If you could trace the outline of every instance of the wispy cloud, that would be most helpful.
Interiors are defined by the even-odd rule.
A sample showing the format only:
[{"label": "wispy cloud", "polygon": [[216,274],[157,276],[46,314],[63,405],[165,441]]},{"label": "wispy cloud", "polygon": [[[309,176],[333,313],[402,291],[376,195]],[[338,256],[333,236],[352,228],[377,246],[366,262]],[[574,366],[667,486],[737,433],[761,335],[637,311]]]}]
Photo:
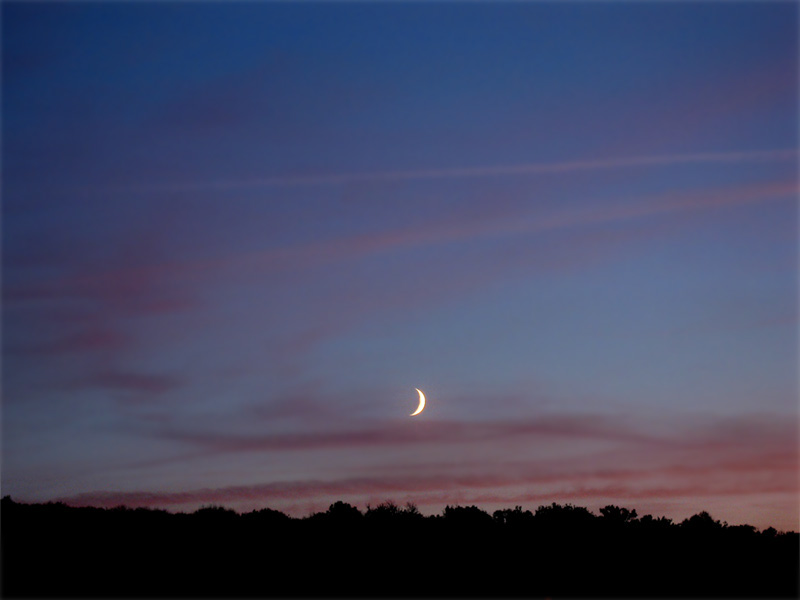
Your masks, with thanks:
[{"label": "wispy cloud", "polygon": [[[396,249],[417,247],[432,244],[440,245],[484,238],[488,239],[511,235],[523,235],[684,212],[689,212],[791,199],[798,193],[798,181],[776,181],[745,186],[730,186],[687,192],[676,192],[612,203],[606,202],[600,207],[589,206],[578,209],[558,209],[545,213],[517,214],[499,219],[486,215],[448,222],[411,226],[373,233],[350,235],[323,241],[240,254],[225,258],[135,267],[118,272],[112,271],[61,279],[55,289],[43,284],[35,289],[22,288],[7,290],[7,300],[27,299],[49,294],[94,295],[123,292],[140,280],[149,282],[157,278],[193,277],[202,276],[215,269],[228,267],[233,264],[271,270],[283,270],[365,256]],[[117,301],[117,294],[110,298]]]},{"label": "wispy cloud", "polygon": [[556,436],[606,440],[622,442],[663,443],[657,438],[645,435],[611,420],[596,416],[556,416],[525,420],[485,422],[433,421],[421,423],[416,427],[409,427],[407,423],[378,424],[357,429],[306,431],[291,433],[255,435],[228,435],[210,431],[205,432],[174,429],[165,429],[155,434],[158,438],[190,444],[214,452],[257,452],[379,448],[391,446],[426,444],[482,443],[487,441],[538,436]]},{"label": "wispy cloud", "polygon": [[[53,329],[53,340],[28,340],[9,349],[26,353],[62,353],[70,350],[92,352],[103,346],[116,352],[127,347],[111,330],[119,315],[156,315],[198,308],[199,296],[194,288],[210,281],[235,285],[233,279],[280,272],[292,272],[345,261],[354,261],[384,253],[494,239],[522,239],[550,232],[576,233],[562,242],[570,245],[570,252],[527,255],[516,253],[502,262],[502,268],[460,270],[450,269],[437,275],[413,301],[428,302],[433,298],[450,297],[502,276],[522,260],[537,268],[573,268],[607,255],[606,250],[647,238],[653,233],[644,226],[604,232],[602,225],[650,220],[650,227],[668,222],[660,217],[701,214],[708,211],[795,200],[799,183],[786,180],[739,186],[721,186],[689,191],[680,190],[647,197],[637,197],[597,206],[585,204],[578,208],[536,207],[508,214],[492,212],[491,206],[481,213],[368,232],[212,258],[176,260],[70,272],[48,279],[6,284],[3,293],[6,309],[25,307],[40,310],[39,321],[52,311],[52,303],[79,300],[97,308],[93,314],[105,316],[105,335],[89,335],[90,326],[76,335],[73,322]],[[305,333],[294,331],[291,338],[284,341],[285,355],[292,355],[337,332],[350,323],[354,314],[369,310],[392,308],[393,303],[405,307],[412,301],[393,292],[390,285],[374,289],[360,280],[351,283],[346,292],[334,289],[318,302],[306,297],[301,302],[314,305],[305,311],[316,316]],[[370,300],[356,306],[352,302],[353,296]],[[760,158],[776,155],[762,152]],[[790,151],[776,151],[781,157]]]},{"label": "wispy cloud", "polygon": [[[796,196],[799,187],[796,179],[755,184],[686,191],[678,190],[660,195],[603,203],[598,208],[589,204],[577,209],[555,209],[544,213],[533,210],[511,214],[491,213],[434,221],[375,232],[348,235],[332,239],[278,247],[217,258],[132,265],[116,269],[94,269],[66,275],[44,282],[6,286],[3,299],[11,304],[51,298],[89,298],[117,308],[153,313],[185,308],[186,299],[166,296],[160,282],[202,278],[217,270],[236,265],[255,269],[287,270],[364,256],[396,249],[453,243],[513,235],[525,235],[591,225],[597,225],[646,217],[773,201]],[[358,181],[379,181],[471,177],[511,174],[571,173],[582,171],[687,164],[795,161],[798,156],[797,149],[642,156],[503,166],[492,166],[268,178],[220,182],[197,182],[177,185],[189,189],[337,184]],[[158,301],[148,297],[148,291],[158,285]]]},{"label": "wispy cloud", "polygon": [[509,165],[491,165],[439,168],[320,174],[280,175],[267,177],[173,183],[157,183],[138,186],[127,186],[125,189],[147,191],[161,190],[178,191],[227,190],[233,189],[340,185],[356,183],[413,181],[418,180],[457,179],[522,175],[566,174],[588,171],[650,167],[665,167],[690,164],[763,162],[797,160],[797,149],[770,149],[752,151],[691,153],[644,156],[632,156],[588,159],[556,162],[543,162]]},{"label": "wispy cloud", "polygon": [[[363,475],[334,478],[321,477],[179,491],[147,492],[122,492],[104,491],[81,493],[65,498],[71,504],[188,507],[210,502],[239,505],[243,502],[282,507],[317,506],[324,501],[345,498],[352,502],[380,501],[390,498],[428,506],[459,502],[504,503],[605,498],[628,499],[668,499],[711,496],[736,496],[759,492],[796,493],[800,488],[798,477],[798,432],[795,424],[775,416],[751,415],[734,418],[681,417],[657,428],[634,419],[568,415],[552,415],[526,420],[485,422],[419,422],[417,428],[392,424],[344,431],[319,431],[269,436],[231,435],[194,431],[158,430],[157,439],[181,442],[193,447],[192,461],[226,453],[276,453],[285,458],[287,452],[317,452],[348,451],[378,457],[388,450],[383,466],[362,470]],[[512,461],[493,459],[436,461],[436,457],[457,456],[444,450],[447,446],[491,447],[499,443],[511,443],[517,450],[543,443],[549,446],[557,439],[568,443],[575,452],[557,459],[525,458],[524,452]],[[421,465],[391,462],[392,451],[400,447],[425,448],[426,462]],[[588,451],[601,442],[604,451]]]},{"label": "wispy cloud", "polygon": [[237,505],[243,502],[257,502],[264,506],[311,506],[343,498],[353,502],[373,502],[388,499],[411,501],[427,507],[442,506],[446,503],[474,503],[485,504],[575,500],[614,499],[619,501],[749,495],[757,488],[761,493],[798,493],[797,453],[785,448],[782,453],[756,453],[748,457],[718,460],[711,463],[654,465],[637,468],[615,468],[554,470],[540,464],[521,470],[512,469],[455,473],[380,475],[323,480],[286,481],[170,492],[124,492],[102,491],[82,493],[63,498],[67,503],[75,505],[114,506],[187,507],[211,502]]},{"label": "wispy cloud", "polygon": [[68,389],[75,389],[96,388],[129,391],[145,393],[149,395],[157,395],[179,387],[182,382],[176,377],[171,375],[147,373],[119,370],[104,370],[93,373],[68,383],[64,387]]},{"label": "wispy cloud", "polygon": [[75,333],[66,334],[53,340],[41,342],[28,342],[11,346],[5,349],[7,353],[28,355],[49,356],[87,352],[110,352],[126,347],[129,342],[129,337],[117,331],[105,328],[87,328],[82,331]]}]

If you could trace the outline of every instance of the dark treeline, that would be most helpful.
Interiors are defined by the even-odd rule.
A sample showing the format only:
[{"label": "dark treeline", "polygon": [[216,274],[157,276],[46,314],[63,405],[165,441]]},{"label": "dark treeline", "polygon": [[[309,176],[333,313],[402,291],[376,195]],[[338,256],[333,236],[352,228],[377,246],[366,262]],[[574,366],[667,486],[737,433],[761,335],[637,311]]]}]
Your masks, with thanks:
[{"label": "dark treeline", "polygon": [[326,511],[295,519],[271,508],[240,514],[219,506],[204,507],[190,514],[148,509],[69,507],[61,503],[23,504],[4,497],[0,513],[2,537],[2,591],[4,597],[158,597],[181,596],[327,597],[390,596],[415,597],[453,596],[606,597],[798,597],[800,536],[796,533],[780,533],[771,528],[760,532],[750,525],[728,526],[704,512],[678,523],[615,506],[604,507],[597,516],[581,506],[550,504],[531,512],[518,507],[488,513],[475,506],[447,506],[440,515],[422,516],[414,505],[398,506],[388,501],[363,512],[344,502],[336,502]]}]

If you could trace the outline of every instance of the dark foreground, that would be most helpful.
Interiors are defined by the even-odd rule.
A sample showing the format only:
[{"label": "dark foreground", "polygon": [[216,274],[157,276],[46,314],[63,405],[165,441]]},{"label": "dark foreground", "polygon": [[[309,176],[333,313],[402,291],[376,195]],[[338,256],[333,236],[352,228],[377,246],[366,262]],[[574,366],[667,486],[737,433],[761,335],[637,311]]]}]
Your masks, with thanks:
[{"label": "dark foreground", "polygon": [[362,513],[341,501],[325,512],[298,520],[268,509],[240,515],[219,507],[205,508],[188,515],[152,510],[73,508],[60,504],[25,505],[4,498],[0,515],[2,531],[2,596],[7,597],[170,597],[400,596],[405,597],[465,596],[588,597],[798,597],[800,539],[796,533],[759,532],[749,526],[725,526],[704,512],[676,525],[666,518],[637,517],[635,511],[609,506],[598,517],[581,507],[555,505],[541,507],[534,513],[520,509],[496,511],[493,516],[475,507],[447,507],[441,516],[424,517],[412,506],[400,508],[388,502]]}]

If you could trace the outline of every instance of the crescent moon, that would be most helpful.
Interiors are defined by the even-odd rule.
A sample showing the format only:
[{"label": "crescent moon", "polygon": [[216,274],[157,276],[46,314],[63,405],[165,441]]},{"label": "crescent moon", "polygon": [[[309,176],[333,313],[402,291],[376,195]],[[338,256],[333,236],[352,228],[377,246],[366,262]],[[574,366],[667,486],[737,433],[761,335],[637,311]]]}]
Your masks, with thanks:
[{"label": "crescent moon", "polygon": [[425,395],[420,389],[415,388],[419,395],[419,405],[415,412],[411,413],[410,417],[411,416],[415,416],[419,414],[424,410],[426,403]]}]

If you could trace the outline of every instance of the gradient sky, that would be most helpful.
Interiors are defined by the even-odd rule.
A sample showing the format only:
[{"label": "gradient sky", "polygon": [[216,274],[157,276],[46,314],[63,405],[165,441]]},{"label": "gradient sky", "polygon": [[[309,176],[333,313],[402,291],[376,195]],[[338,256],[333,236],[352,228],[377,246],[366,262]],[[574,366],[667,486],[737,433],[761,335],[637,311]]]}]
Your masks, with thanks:
[{"label": "gradient sky", "polygon": [[[211,502],[245,510],[269,506],[299,517],[341,499],[362,508],[386,500],[415,502],[428,515],[454,503],[496,508],[571,502],[593,510],[610,503],[681,520],[702,510],[729,522],[798,530],[798,6],[795,2],[639,3],[3,3],[3,318],[2,493],[21,501],[64,500],[73,504],[147,506],[187,511]],[[429,407],[416,418],[416,387],[426,391]]]}]

